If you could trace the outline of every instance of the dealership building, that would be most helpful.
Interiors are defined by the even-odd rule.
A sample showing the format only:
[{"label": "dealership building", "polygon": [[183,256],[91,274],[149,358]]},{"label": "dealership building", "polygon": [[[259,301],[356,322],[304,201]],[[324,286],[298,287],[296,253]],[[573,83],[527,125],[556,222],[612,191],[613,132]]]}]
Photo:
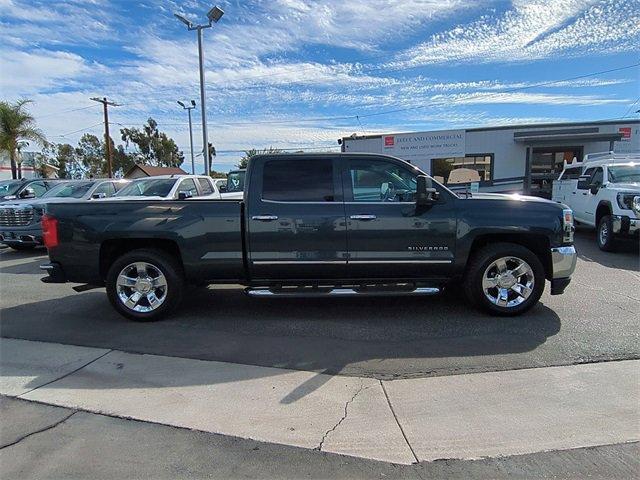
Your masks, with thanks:
[{"label": "dealership building", "polygon": [[570,163],[590,153],[612,151],[623,153],[640,151],[640,120],[617,120],[572,123],[538,124],[405,133],[395,133],[345,137],[339,140],[343,152],[359,152],[388,154],[408,161],[454,189],[466,188],[477,183],[481,191],[505,192],[523,192],[547,197],[551,196],[551,185],[561,172],[565,161]]}]

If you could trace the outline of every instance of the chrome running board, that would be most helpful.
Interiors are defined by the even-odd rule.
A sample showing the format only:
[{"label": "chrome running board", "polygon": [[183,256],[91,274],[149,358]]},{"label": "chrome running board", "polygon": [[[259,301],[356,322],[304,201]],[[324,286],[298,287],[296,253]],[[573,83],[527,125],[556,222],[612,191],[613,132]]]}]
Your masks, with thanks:
[{"label": "chrome running board", "polygon": [[298,287],[273,289],[268,287],[250,287],[244,290],[246,294],[253,297],[315,297],[334,296],[349,297],[360,296],[393,296],[432,295],[440,293],[441,289],[434,287],[418,287],[410,289],[390,289],[378,290],[374,288],[362,288],[340,287],[326,288]]}]

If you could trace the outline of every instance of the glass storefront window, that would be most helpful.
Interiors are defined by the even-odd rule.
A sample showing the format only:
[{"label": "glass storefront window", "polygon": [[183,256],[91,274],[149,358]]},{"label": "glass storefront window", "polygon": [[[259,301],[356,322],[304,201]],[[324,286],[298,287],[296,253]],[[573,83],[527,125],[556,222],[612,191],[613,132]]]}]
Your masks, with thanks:
[{"label": "glass storefront window", "polygon": [[432,159],[431,166],[431,173],[434,178],[446,184],[468,183],[477,181],[484,182],[491,180],[493,154],[487,154],[485,155],[468,155],[464,157],[457,157],[436,159]]}]

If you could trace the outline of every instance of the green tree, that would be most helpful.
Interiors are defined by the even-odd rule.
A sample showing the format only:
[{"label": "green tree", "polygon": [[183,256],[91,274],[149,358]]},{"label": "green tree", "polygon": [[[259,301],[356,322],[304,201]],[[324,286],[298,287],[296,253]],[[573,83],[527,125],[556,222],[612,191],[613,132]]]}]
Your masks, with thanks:
[{"label": "green tree", "polygon": [[30,140],[40,144],[44,145],[46,141],[44,135],[37,127],[34,117],[26,111],[26,106],[32,101],[23,99],[12,104],[5,101],[0,101],[0,150],[6,150],[9,154],[11,165],[12,178],[16,179],[18,176],[18,170],[16,161],[18,145],[19,141],[26,141]]},{"label": "green tree", "polygon": [[105,159],[105,149],[104,144],[97,136],[86,133],[81,138],[75,150],[77,158],[83,169],[84,176],[90,177],[92,176],[97,177],[104,176],[107,172],[107,167]]},{"label": "green tree", "polygon": [[269,148],[261,149],[261,150],[253,148],[248,150],[244,150],[244,156],[240,160],[237,165],[238,168],[243,169],[247,168],[248,163],[251,157],[256,155],[271,154],[277,154],[282,152],[282,150],[275,148],[270,146]]},{"label": "green tree", "polygon": [[184,155],[178,148],[174,140],[158,130],[157,123],[153,118],[149,118],[147,122],[141,129],[135,128],[124,128],[120,130],[123,139],[128,147],[132,143],[136,150],[136,160],[143,164],[167,167],[177,167],[184,162]]}]

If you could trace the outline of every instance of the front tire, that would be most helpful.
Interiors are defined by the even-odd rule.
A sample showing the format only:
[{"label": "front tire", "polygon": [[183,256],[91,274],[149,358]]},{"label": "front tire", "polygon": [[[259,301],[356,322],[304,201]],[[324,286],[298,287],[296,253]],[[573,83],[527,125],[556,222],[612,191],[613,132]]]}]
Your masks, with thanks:
[{"label": "front tire", "polygon": [[544,267],[536,255],[530,250],[518,244],[506,243],[497,243],[483,247],[472,256],[466,274],[464,283],[465,293],[469,301],[475,306],[493,315],[510,316],[521,314],[533,307],[539,300],[544,290],[545,278]]},{"label": "front tire", "polygon": [[149,249],[139,249],[127,253],[118,258],[109,269],[106,280],[107,295],[113,307],[123,316],[134,321],[144,322],[158,320],[167,315],[177,307],[182,298],[184,286],[184,277],[181,266],[167,253],[159,250]]},{"label": "front tire", "polygon": [[597,239],[598,247],[603,251],[610,252],[614,252],[616,249],[616,244],[613,231],[612,218],[610,215],[604,215],[600,220],[598,224],[597,231]]}]

